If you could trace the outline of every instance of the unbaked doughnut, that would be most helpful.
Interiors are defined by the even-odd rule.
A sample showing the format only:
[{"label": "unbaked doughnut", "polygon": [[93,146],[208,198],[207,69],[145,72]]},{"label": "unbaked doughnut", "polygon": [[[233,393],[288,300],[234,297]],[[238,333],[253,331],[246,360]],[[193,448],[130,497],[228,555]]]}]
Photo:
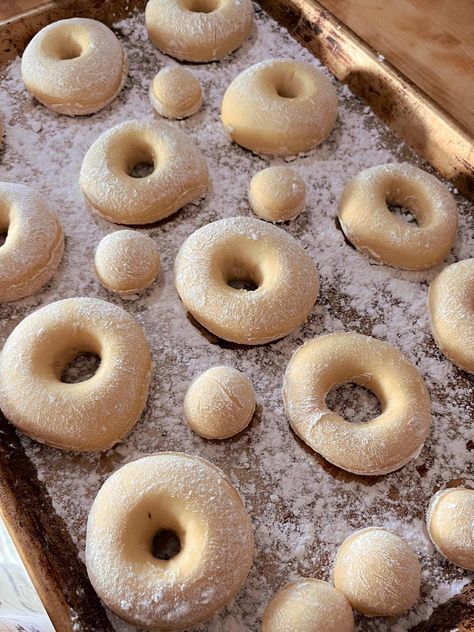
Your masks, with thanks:
[{"label": "unbaked doughnut", "polygon": [[421,584],[421,568],[416,554],[406,541],[390,531],[380,528],[372,527],[356,531],[343,542],[337,553],[333,570],[333,576],[335,587],[344,594],[353,607],[360,612],[369,616],[397,616],[410,609],[418,598]]},{"label": "unbaked doughnut", "polygon": [[170,119],[182,119],[190,116],[196,113],[201,107],[203,100],[202,90],[199,82],[193,74],[188,70],[180,66],[169,66],[160,70],[151,83],[149,94],[151,103],[154,109],[161,115]]},{"label": "unbaked doughnut", "polygon": [[[131,120],[119,124],[102,134],[87,151],[80,171],[80,185],[89,204],[105,219],[120,224],[148,224],[167,217],[187,204],[204,196],[208,185],[208,170],[203,156],[190,137],[163,121]],[[133,169],[140,164],[152,165],[153,171],[145,177],[133,177]]]},{"label": "unbaked doughnut", "polygon": [[44,197],[25,185],[2,182],[0,186],[0,233],[8,233],[5,242],[0,249],[0,302],[14,301],[35,293],[49,281],[58,267],[64,251],[64,241],[62,228],[55,213],[49,209]]},{"label": "unbaked doughnut", "polygon": [[195,62],[207,62],[221,59],[238,48],[251,33],[253,26],[253,8],[251,0],[150,0],[146,6],[145,17],[148,34],[153,44],[163,52],[177,59]]},{"label": "unbaked doughnut", "polygon": [[[27,316],[13,331],[7,339],[0,355],[0,408],[8,420],[23,432],[36,440],[58,448],[79,451],[96,451],[109,449],[131,430],[140,416],[147,400],[151,368],[150,351],[142,329],[133,317],[113,304],[94,298],[71,298],[58,301],[41,308]],[[62,372],[68,363],[80,354],[88,352],[100,357],[100,365],[93,377],[84,381],[70,384],[61,381]]]},{"label": "unbaked doughnut", "polygon": [[[89,577],[97,593],[110,609],[129,623],[152,630],[169,631],[186,630],[208,619],[233,599],[245,580],[252,564],[254,544],[251,524],[240,495],[220,469],[201,458],[178,453],[162,452],[128,463],[113,474],[100,489],[90,511],[87,527],[86,546],[86,561]],[[172,537],[176,547],[165,547],[165,538],[172,543]]]},{"label": "unbaked doughnut", "polygon": [[314,579],[304,579],[288,584],[281,589],[268,604],[263,617],[262,632],[352,632],[354,628],[354,619],[352,609],[346,597],[327,582]]},{"label": "unbaked doughnut", "polygon": [[271,59],[254,65],[241,73],[230,85],[224,95],[221,110],[222,122],[231,139],[240,145],[256,153],[279,155],[292,155],[312,149],[326,139],[334,127],[337,116],[337,99],[336,92],[329,78],[311,64],[288,59]]},{"label": "unbaked doughnut", "polygon": [[95,254],[95,270],[100,281],[107,289],[124,295],[138,292],[149,286],[154,281],[160,270],[160,257],[158,249],[154,241],[148,236],[132,230],[120,230],[106,236],[100,241]]},{"label": "unbaked doughnut", "polygon": [[[345,186],[339,205],[338,211],[340,224],[348,240],[360,251],[379,261],[394,267],[411,270],[420,270],[429,268],[440,262],[449,252],[456,236],[458,219],[456,202],[446,187],[435,177],[407,163],[379,165],[361,172]],[[394,215],[389,209],[389,205],[396,205],[408,208],[418,222],[410,224]]]},{"label": "unbaked doughnut", "polygon": [[206,371],[193,380],[187,391],[184,402],[184,410],[186,421],[191,429],[205,438],[212,439],[226,439],[242,431],[250,422],[255,411],[256,399],[254,390],[249,379],[239,371],[231,367],[225,366],[216,366]]},{"label": "unbaked doughnut", "polygon": [[[431,420],[429,395],[423,380],[415,367],[397,349],[382,341],[353,332],[338,332],[320,336],[304,344],[292,356],[284,377],[283,394],[286,413],[293,430],[312,448],[330,462],[345,470],[358,474],[378,475],[396,471],[418,455],[428,434]],[[350,422],[327,408],[326,397],[331,390],[344,383],[355,383],[372,391],[381,403],[382,413],[368,422]]]},{"label": "unbaked doughnut", "polygon": [[228,341],[249,345],[261,344],[286,336],[305,321],[315,302],[319,289],[319,276],[311,258],[291,235],[280,229],[257,219],[245,217],[235,217],[215,221],[200,228],[187,238],[179,250],[175,263],[175,284],[182,301],[194,318],[211,332]]},{"label": "unbaked doughnut", "polygon": [[428,302],[431,328],[436,344],[448,359],[462,369],[470,373],[474,373],[474,258],[448,265],[432,282],[429,289],[429,297]]},{"label": "unbaked doughnut", "polygon": [[92,19],[82,18],[72,18],[55,22],[41,29],[33,38],[24,51],[21,64],[21,74],[28,91],[42,103],[55,112],[72,116],[89,114],[97,112],[113,101],[121,90],[126,80],[128,69],[127,59],[122,46],[112,31],[102,23]]},{"label": "unbaked doughnut", "polygon": [[250,183],[248,194],[250,204],[254,212],[262,219],[274,222],[283,222],[294,219],[301,213],[305,205],[306,190],[304,181],[298,173],[290,167],[279,166],[265,168],[253,176]]},{"label": "unbaked doughnut", "polygon": [[453,488],[441,490],[431,499],[427,514],[427,526],[430,537],[436,549],[452,563],[469,571],[474,571],[474,490],[465,488]]}]

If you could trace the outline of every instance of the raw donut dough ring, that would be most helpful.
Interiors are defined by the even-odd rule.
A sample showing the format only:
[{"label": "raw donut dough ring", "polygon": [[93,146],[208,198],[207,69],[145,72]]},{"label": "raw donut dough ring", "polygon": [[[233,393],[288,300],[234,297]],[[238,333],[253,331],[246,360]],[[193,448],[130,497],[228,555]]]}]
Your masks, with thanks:
[{"label": "raw donut dough ring", "polygon": [[474,257],[450,265],[443,269],[430,285],[428,302],[431,328],[436,344],[448,359],[462,369],[470,373],[474,373]]},{"label": "raw donut dough ring", "polygon": [[221,120],[231,139],[240,145],[256,153],[278,155],[293,155],[310,150],[324,141],[329,135],[334,127],[337,116],[337,99],[336,92],[329,78],[311,64],[287,59],[271,59],[254,65],[242,72],[230,85],[225,92],[221,108]]},{"label": "raw donut dough ring", "polygon": [[203,96],[200,84],[196,77],[188,70],[180,66],[172,66],[161,69],[154,78],[150,86],[149,96],[153,108],[161,115],[170,119],[182,119],[194,115],[200,108],[203,101]]},{"label": "raw donut dough ring", "polygon": [[[456,203],[446,187],[435,177],[407,163],[381,165],[362,171],[345,186],[339,205],[338,214],[343,232],[352,244],[364,254],[393,267],[410,270],[423,270],[436,265],[449,253],[457,232],[458,216]],[[392,213],[387,206],[391,204],[407,207],[417,219],[418,225],[409,224]]]},{"label": "raw donut dough ring", "polygon": [[[130,623],[147,629],[165,631],[186,630],[211,617],[233,599],[245,580],[252,564],[254,545],[251,523],[239,493],[220,469],[201,458],[180,453],[162,452],[128,463],[113,474],[100,489],[90,511],[87,527],[86,546],[86,561],[89,577],[97,593],[110,609]],[[180,539],[181,549],[177,555],[165,561],[152,556],[153,535],[162,530],[173,531]]]},{"label": "raw donut dough ring", "polygon": [[[175,284],[182,301],[194,318],[211,332],[228,341],[249,345],[262,344],[285,336],[298,327],[306,320],[316,300],[319,288],[319,277],[312,259],[291,235],[280,229],[257,219],[246,217],[236,217],[219,220],[203,226],[186,239],[179,250],[175,263]],[[235,281],[252,283],[259,287],[253,291],[233,288],[228,284]]]},{"label": "raw donut dough ring", "polygon": [[225,439],[233,436],[242,431],[250,422],[255,411],[256,399],[253,387],[249,379],[242,373],[236,369],[226,366],[215,366],[199,375],[190,385],[185,396],[184,405],[185,418],[190,428],[201,436],[208,439]]},{"label": "raw donut dough ring", "polygon": [[124,49],[115,35],[107,26],[95,20],[84,18],[72,18],[55,22],[41,29],[33,38],[24,51],[21,64],[22,78],[28,90],[37,100],[55,112],[72,116],[92,114],[102,109],[114,100],[122,88],[127,77],[128,65]]},{"label": "raw donut dough ring", "polygon": [[281,589],[268,604],[264,613],[261,632],[314,632],[354,632],[354,619],[352,609],[346,597],[327,582],[314,579],[304,579],[288,584]]},{"label": "raw donut dough ring", "polygon": [[294,169],[284,166],[274,166],[262,170],[253,176],[250,183],[248,194],[250,204],[255,214],[262,219],[276,223],[295,219],[305,207],[306,188],[304,181]]},{"label": "raw donut dough ring", "polygon": [[[0,407],[6,418],[22,432],[38,441],[61,449],[80,451],[102,451],[111,447],[130,431],[140,417],[147,400],[151,367],[150,351],[142,329],[136,320],[119,307],[99,299],[87,298],[71,298],[52,303],[28,315],[10,334],[0,355]],[[64,366],[79,354],[85,352],[96,353],[102,360],[94,376],[85,381],[69,384],[60,381]]]},{"label": "raw donut dough ring", "polygon": [[120,230],[105,236],[98,245],[95,255],[95,269],[100,282],[108,289],[123,295],[134,294],[144,289],[153,283],[160,270],[160,257],[158,249],[154,241],[148,235],[130,230]]},{"label": "raw donut dough ring", "polygon": [[[190,137],[163,121],[131,120],[119,124],[102,134],[87,151],[80,171],[80,185],[89,204],[106,220],[120,224],[147,224],[166,218],[187,204],[204,196],[208,185],[208,170],[203,156]],[[139,163],[153,163],[154,171],[146,177],[136,178],[130,175],[131,169]]]},{"label": "raw donut dough ring", "polygon": [[374,527],[357,530],[343,542],[337,553],[333,570],[334,587],[345,595],[354,609],[368,616],[397,616],[410,609],[419,597],[421,578],[421,567],[415,552],[404,539],[385,529]]},{"label": "raw donut dough ring", "polygon": [[427,514],[427,527],[430,538],[437,550],[453,564],[469,571],[474,571],[474,490],[465,488],[453,488],[442,490],[436,493],[431,500]]},{"label": "raw donut dough ring", "polygon": [[[396,471],[418,455],[428,434],[431,420],[429,395],[423,380],[415,367],[394,347],[379,340],[353,332],[340,332],[320,336],[304,344],[293,354],[284,377],[283,394],[285,410],[291,426],[298,436],[314,450],[330,462],[347,471],[363,475],[378,475]],[[326,397],[331,389],[349,381],[371,390],[381,402],[382,414],[366,422],[349,422],[327,408]]]},{"label": "raw donut dough ring", "polygon": [[251,0],[150,0],[146,6],[145,19],[149,37],[153,44],[163,52],[177,59],[193,62],[208,62],[221,59],[240,47],[252,31],[254,20],[253,6]]},{"label": "raw donut dough ring", "polygon": [[45,285],[52,277],[58,267],[64,253],[64,240],[62,228],[55,213],[48,208],[46,200],[32,189],[24,185],[9,183],[0,183],[0,232],[8,231],[5,242],[0,249],[0,302],[14,301],[33,294]]}]

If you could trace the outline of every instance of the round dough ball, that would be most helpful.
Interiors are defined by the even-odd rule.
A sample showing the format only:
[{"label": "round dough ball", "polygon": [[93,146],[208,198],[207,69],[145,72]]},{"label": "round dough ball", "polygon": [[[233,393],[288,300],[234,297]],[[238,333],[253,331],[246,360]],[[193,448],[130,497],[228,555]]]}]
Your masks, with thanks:
[{"label": "round dough ball", "polygon": [[161,115],[170,119],[182,119],[190,116],[196,113],[201,107],[203,100],[202,90],[199,82],[193,74],[185,68],[178,66],[171,66],[163,69],[155,76],[151,84],[149,96],[153,108]]},{"label": "round dough ball", "polygon": [[354,628],[354,621],[352,609],[344,595],[327,582],[313,579],[304,579],[286,585],[272,598],[265,611],[262,624],[262,632],[352,632]]},{"label": "round dough ball", "polygon": [[254,390],[249,379],[239,371],[233,368],[225,366],[217,366],[206,371],[197,377],[191,384],[186,394],[184,402],[184,411],[186,420],[191,429],[203,437],[210,439],[226,439],[242,431],[250,422],[255,411],[256,399]]},{"label": "round dough ball", "polygon": [[280,166],[266,168],[254,175],[250,183],[248,195],[250,204],[256,215],[265,220],[273,222],[282,222],[294,219],[304,210],[306,190],[304,181],[298,173],[290,167]]},{"label": "round dough ball", "polygon": [[386,529],[372,527],[356,531],[344,541],[337,552],[333,572],[334,586],[346,596],[353,608],[364,614],[371,616],[396,616],[410,609],[418,598],[421,584],[421,568],[416,554],[406,541]]},{"label": "round dough ball", "polygon": [[120,230],[104,237],[99,244],[95,256],[95,267],[98,278],[107,289],[122,294],[136,293],[152,284],[160,270],[160,257],[158,249],[154,241],[148,236],[132,230]]},{"label": "round dough ball", "polygon": [[439,491],[432,499],[427,514],[427,526],[430,537],[437,550],[453,564],[470,571],[474,571],[474,489],[454,488]]}]

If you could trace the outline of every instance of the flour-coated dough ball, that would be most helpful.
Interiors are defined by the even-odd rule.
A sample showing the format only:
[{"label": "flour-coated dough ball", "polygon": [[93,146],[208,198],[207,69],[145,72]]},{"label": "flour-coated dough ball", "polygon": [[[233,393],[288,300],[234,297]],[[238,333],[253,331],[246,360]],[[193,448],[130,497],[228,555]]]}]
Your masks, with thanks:
[{"label": "flour-coated dough ball", "polygon": [[185,396],[184,407],[186,421],[192,430],[204,437],[210,439],[226,439],[242,431],[250,422],[255,411],[256,399],[254,390],[249,379],[239,371],[231,367],[225,366],[216,366],[199,375],[191,384]]},{"label": "flour-coated dough ball", "polygon": [[160,271],[160,257],[158,249],[154,241],[147,235],[131,230],[120,230],[106,236],[99,243],[95,256],[95,270],[100,281],[109,290],[122,294],[136,293],[151,285]]},{"label": "flour-coated dough ball", "polygon": [[304,579],[287,584],[272,599],[265,610],[261,632],[352,632],[354,628],[354,621],[352,609],[346,597],[327,582],[314,579]]},{"label": "flour-coated dough ball", "polygon": [[305,204],[306,189],[304,181],[294,169],[284,166],[273,166],[262,170],[254,175],[250,183],[248,195],[250,204],[254,212],[261,218],[275,223],[288,221],[296,218],[304,208]]},{"label": "flour-coated dough ball", "polygon": [[201,107],[203,100],[202,90],[198,79],[188,70],[180,66],[168,66],[159,71],[152,81],[149,94],[151,103],[154,109],[161,115],[170,119],[181,119],[186,118],[196,113]]},{"label": "flour-coated dough ball", "polygon": [[338,550],[334,565],[333,576],[335,587],[345,595],[354,609],[369,616],[397,616],[410,609],[419,597],[421,578],[421,567],[415,552],[406,541],[388,530],[373,527],[360,530],[355,532],[345,540]]}]

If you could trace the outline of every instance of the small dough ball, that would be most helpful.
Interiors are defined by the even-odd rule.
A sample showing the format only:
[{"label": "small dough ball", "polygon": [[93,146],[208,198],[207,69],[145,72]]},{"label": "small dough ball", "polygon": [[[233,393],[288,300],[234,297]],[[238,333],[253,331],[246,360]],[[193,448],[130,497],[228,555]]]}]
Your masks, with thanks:
[{"label": "small dough ball", "polygon": [[186,421],[192,430],[207,439],[225,439],[233,436],[243,430],[250,422],[254,413],[256,402],[255,392],[249,379],[239,371],[233,368],[225,366],[217,366],[206,371],[197,377],[191,384],[186,394],[184,402],[184,410]]},{"label": "small dough ball", "polygon": [[333,571],[334,586],[346,596],[353,608],[364,614],[371,616],[396,616],[410,609],[419,596],[421,577],[421,568],[416,554],[406,541],[395,534],[382,528],[367,528],[355,532],[344,541],[337,553]]},{"label": "small dough ball", "polygon": [[315,632],[352,632],[354,628],[354,621],[352,609],[346,597],[327,582],[313,579],[304,579],[286,585],[275,595],[266,608],[263,619],[262,632]]},{"label": "small dough ball", "polygon": [[153,107],[160,115],[170,119],[182,119],[190,116],[196,113],[200,108],[203,102],[203,96],[201,87],[199,82],[193,74],[185,68],[178,66],[170,66],[163,69],[155,76],[150,87],[150,100]]},{"label": "small dough ball", "polygon": [[160,270],[160,257],[158,249],[154,241],[148,236],[132,230],[120,230],[104,237],[98,245],[95,256],[95,267],[98,278],[107,289],[122,294],[135,293],[144,289],[154,281]]},{"label": "small dough ball", "polygon": [[427,515],[427,526],[430,537],[437,550],[453,564],[470,571],[474,571],[474,490],[461,488],[441,490],[432,498]]},{"label": "small dough ball", "polygon": [[306,189],[304,181],[298,173],[290,167],[283,166],[267,167],[254,175],[250,183],[248,195],[250,204],[255,214],[261,218],[275,223],[295,219],[304,208],[305,204]]}]

